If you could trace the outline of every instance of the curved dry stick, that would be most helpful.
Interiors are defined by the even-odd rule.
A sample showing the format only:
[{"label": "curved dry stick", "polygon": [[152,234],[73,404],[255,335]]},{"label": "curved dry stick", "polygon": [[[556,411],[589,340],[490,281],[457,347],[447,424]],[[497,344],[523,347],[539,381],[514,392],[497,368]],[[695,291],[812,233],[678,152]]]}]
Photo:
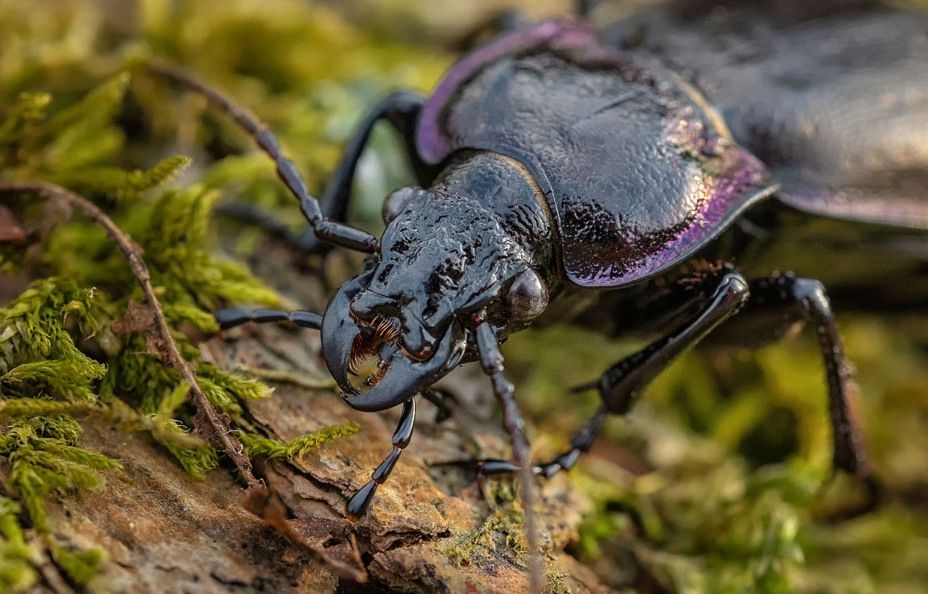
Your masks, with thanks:
[{"label": "curved dry stick", "polygon": [[213,407],[198,384],[191,366],[181,355],[177,345],[172,336],[162,308],[152,287],[149,271],[141,255],[141,248],[98,207],[87,199],[58,185],[40,181],[0,183],[0,193],[31,193],[47,199],[59,199],[76,208],[104,228],[126,257],[148,303],[160,344],[158,349],[166,363],[178,371],[189,386],[197,411],[194,420],[194,428],[204,437],[220,449],[230,459],[249,488],[263,488],[263,484],[253,475],[251,462],[245,453],[243,445],[231,432],[227,419]]}]

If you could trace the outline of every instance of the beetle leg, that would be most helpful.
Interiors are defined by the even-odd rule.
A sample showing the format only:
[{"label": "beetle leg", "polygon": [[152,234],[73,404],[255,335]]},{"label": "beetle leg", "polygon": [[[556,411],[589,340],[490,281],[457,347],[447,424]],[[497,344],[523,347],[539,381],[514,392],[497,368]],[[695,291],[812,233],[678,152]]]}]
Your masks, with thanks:
[{"label": "beetle leg", "polygon": [[[320,200],[323,213],[328,220],[346,223],[348,206],[357,166],[375,125],[382,120],[389,122],[400,134],[407,150],[411,165],[422,183],[430,180],[434,173],[431,169],[419,156],[415,147],[415,126],[424,101],[422,95],[409,91],[397,91],[385,97],[365,116],[346,145],[343,155],[327,184]],[[248,223],[264,230],[268,235],[282,241],[303,254],[324,253],[329,249],[329,245],[320,241],[311,227],[300,233],[295,233],[283,222],[261,209],[249,203],[240,201],[229,201],[219,205],[216,210],[223,214]]]},{"label": "beetle leg", "polygon": [[583,427],[571,440],[571,448],[549,462],[540,464],[535,467],[535,473],[545,478],[549,478],[561,470],[570,470],[576,463],[580,456],[591,448],[608,413],[605,406],[601,405],[596,412]]},{"label": "beetle leg", "polygon": [[291,160],[284,156],[273,132],[250,111],[232,101],[217,90],[174,68],[161,64],[152,63],[148,65],[148,71],[169,81],[187,90],[195,92],[206,98],[208,102],[225,114],[251,135],[261,149],[271,157],[275,163],[278,176],[299,202],[301,211],[312,227],[319,240],[366,253],[374,253],[378,248],[378,240],[368,232],[327,218],[316,198],[311,195],[304,180]]},{"label": "beetle leg", "polygon": [[[597,411],[575,435],[571,440],[571,448],[547,462],[532,466],[532,473],[547,479],[562,470],[569,470],[574,466],[581,455],[590,449],[608,413],[606,407],[601,405]],[[478,478],[495,475],[517,473],[521,467],[512,461],[499,459],[481,459],[465,463],[469,466],[475,467]]]},{"label": "beetle leg", "polygon": [[[345,222],[355,174],[361,156],[368,143],[375,125],[382,120],[389,122],[402,136],[412,165],[420,180],[429,178],[429,166],[422,161],[415,148],[415,125],[424,100],[421,95],[408,91],[399,91],[389,95],[379,102],[364,118],[347,144],[342,157],[327,184],[320,201],[323,214],[328,220]],[[238,201],[222,203],[216,210],[228,216],[244,221],[262,229],[271,236],[284,242],[304,254],[324,253],[330,246],[320,241],[311,227],[296,235],[288,226],[275,217],[248,203]]]},{"label": "beetle leg", "polygon": [[[321,202],[324,215],[330,220],[345,222],[355,174],[360,158],[369,141],[371,133],[377,123],[382,120],[389,122],[400,134],[406,147],[410,162],[421,182],[429,181],[433,174],[430,167],[420,158],[415,147],[415,129],[419,114],[424,103],[423,95],[410,91],[399,91],[391,94],[380,101],[364,118],[347,144],[342,157],[326,186],[322,196]],[[324,246],[317,238],[311,227],[301,234],[297,239],[296,245],[300,251],[308,253],[317,253],[324,250]]]},{"label": "beetle leg", "polygon": [[403,451],[408,445],[412,437],[416,411],[415,399],[413,398],[404,402],[401,416],[392,438],[393,450],[376,468],[371,475],[371,480],[355,493],[349,500],[346,506],[346,510],[349,517],[357,519],[365,514],[375,494],[378,487],[386,481],[400,457]]},{"label": "beetle leg", "polygon": [[221,329],[225,330],[251,322],[258,323],[290,322],[300,327],[315,329],[321,329],[322,316],[316,313],[303,310],[289,312],[285,311],[261,309],[252,310],[233,309],[232,308],[216,310],[213,314]]},{"label": "beetle leg", "polygon": [[679,355],[696,344],[721,323],[736,313],[748,300],[749,284],[738,272],[730,272],[724,275],[716,287],[709,304],[695,319],[614,365],[604,373],[598,382],[581,388],[598,387],[605,407],[610,413],[624,415],[631,409],[642,389],[661,371],[665,368]]},{"label": "beetle leg", "polygon": [[[624,415],[630,410],[643,388],[676,357],[697,343],[721,323],[739,311],[748,299],[749,289],[747,282],[738,272],[727,272],[719,281],[717,277],[705,276],[703,290],[714,289],[709,303],[695,319],[614,365],[605,372],[598,381],[577,387],[574,391],[598,389],[602,398],[602,404],[595,414],[572,439],[570,449],[550,461],[533,467],[534,473],[547,478],[562,470],[568,470],[574,465],[581,454],[589,450],[608,413]],[[508,461],[488,459],[475,462],[480,475],[511,473],[518,469],[518,465]]]},{"label": "beetle leg", "polygon": [[851,389],[850,374],[832,310],[823,285],[817,280],[796,277],[785,273],[776,273],[769,277],[753,281],[751,285],[751,297],[745,315],[760,313],[764,310],[788,308],[789,321],[804,320],[814,324],[824,362],[828,387],[829,413],[833,430],[833,465],[852,474],[866,474],[868,470],[867,458],[849,400]]},{"label": "beetle leg", "polygon": [[452,410],[448,403],[451,402],[458,402],[453,393],[441,388],[430,387],[422,391],[420,395],[434,405],[437,409],[434,422],[437,424],[444,422],[452,417]]}]

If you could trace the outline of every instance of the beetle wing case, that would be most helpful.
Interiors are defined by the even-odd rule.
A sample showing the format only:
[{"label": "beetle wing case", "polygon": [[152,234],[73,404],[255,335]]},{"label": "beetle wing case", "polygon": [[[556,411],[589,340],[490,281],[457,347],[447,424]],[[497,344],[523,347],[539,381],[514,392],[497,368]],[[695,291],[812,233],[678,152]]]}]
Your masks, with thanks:
[{"label": "beetle wing case", "polygon": [[425,108],[419,124],[417,142],[422,156],[436,164],[458,149],[483,149],[505,154],[523,163],[534,175],[556,213],[563,244],[563,262],[568,279],[581,286],[615,287],[656,275],[682,261],[720,233],[747,205],[773,192],[764,164],[733,142],[726,126],[700,93],[653,59],[604,47],[591,30],[578,24],[546,23],[529,30],[513,33],[471,55],[450,71]]},{"label": "beetle wing case", "polygon": [[615,24],[605,34],[608,44],[619,46],[627,39],[636,39],[641,51],[646,51],[692,75],[704,85],[708,98],[724,117],[736,140],[767,163],[781,188],[777,198],[799,210],[831,218],[928,230],[928,133],[928,16],[922,11],[891,8],[872,2],[809,2],[790,0],[773,3],[752,2],[730,3],[724,20],[682,3],[671,3]]}]

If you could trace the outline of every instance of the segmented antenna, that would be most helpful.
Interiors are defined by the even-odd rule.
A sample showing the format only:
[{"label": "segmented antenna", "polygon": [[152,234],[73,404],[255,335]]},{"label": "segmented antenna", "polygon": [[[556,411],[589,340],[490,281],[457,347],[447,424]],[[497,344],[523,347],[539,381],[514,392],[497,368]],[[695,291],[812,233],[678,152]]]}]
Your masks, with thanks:
[{"label": "segmented antenna", "polygon": [[378,238],[363,230],[325,218],[317,199],[311,195],[305,182],[292,161],[282,154],[277,138],[266,124],[245,107],[234,102],[219,91],[185,73],[173,66],[157,62],[146,63],[146,70],[151,74],[165,79],[177,86],[202,96],[212,105],[230,118],[250,135],[261,149],[272,158],[276,166],[276,172],[293,196],[297,198],[302,212],[319,239],[346,248],[371,254],[378,249]]}]

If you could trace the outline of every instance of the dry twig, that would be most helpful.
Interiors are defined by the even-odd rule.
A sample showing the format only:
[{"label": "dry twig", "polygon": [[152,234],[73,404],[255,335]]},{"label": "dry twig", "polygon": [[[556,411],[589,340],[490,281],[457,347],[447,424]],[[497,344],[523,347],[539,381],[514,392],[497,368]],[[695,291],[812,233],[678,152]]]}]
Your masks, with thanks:
[{"label": "dry twig", "polygon": [[78,210],[103,227],[129,261],[130,267],[142,290],[152,318],[158,353],[165,362],[176,370],[189,385],[197,412],[194,418],[194,428],[203,437],[214,444],[233,462],[241,477],[249,488],[262,489],[263,485],[253,474],[252,465],[241,443],[231,432],[227,418],[213,407],[202,390],[189,363],[183,358],[172,336],[162,308],[154,292],[149,271],[142,256],[142,249],[99,208],[86,198],[57,185],[40,181],[0,183],[0,193],[27,193],[53,200],[60,200]]}]

